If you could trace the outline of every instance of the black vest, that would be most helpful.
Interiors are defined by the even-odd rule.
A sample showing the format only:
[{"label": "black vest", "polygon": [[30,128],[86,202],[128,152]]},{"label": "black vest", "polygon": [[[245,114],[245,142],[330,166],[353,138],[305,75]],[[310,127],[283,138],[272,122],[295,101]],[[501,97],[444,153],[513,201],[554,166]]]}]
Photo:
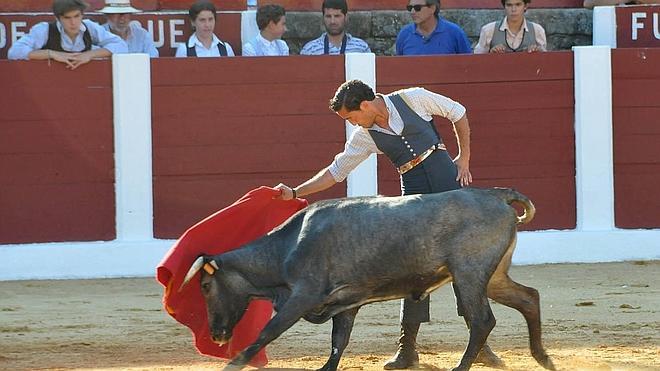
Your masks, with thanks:
[{"label": "black vest", "polygon": [[415,158],[435,144],[443,143],[432,120],[426,121],[419,116],[413,109],[409,107],[401,96],[406,93],[397,93],[387,96],[390,98],[403,121],[404,125],[401,135],[392,135],[373,130],[368,130],[378,149],[384,153],[396,167],[399,167]]},{"label": "black vest", "polygon": [[[227,56],[227,49],[224,43],[222,41],[217,44],[220,56]],[[197,57],[195,46],[191,47],[187,47],[187,56],[190,57]]]},{"label": "black vest", "polygon": [[[71,53],[75,51],[67,51],[62,48],[61,43],[61,38],[62,36],[57,26],[56,22],[49,22],[49,28],[48,39],[46,43],[42,48],[42,50],[50,50]],[[83,39],[85,47],[82,51],[83,52],[91,50],[92,46],[92,41],[88,26],[86,29],[83,35]]]}]

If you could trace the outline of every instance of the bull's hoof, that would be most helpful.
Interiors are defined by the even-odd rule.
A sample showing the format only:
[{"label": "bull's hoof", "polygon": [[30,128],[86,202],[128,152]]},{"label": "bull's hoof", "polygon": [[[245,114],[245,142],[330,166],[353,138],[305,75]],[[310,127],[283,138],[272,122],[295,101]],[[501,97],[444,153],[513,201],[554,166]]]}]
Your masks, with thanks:
[{"label": "bull's hoof", "polygon": [[230,363],[223,368],[223,371],[238,371],[242,369],[243,367],[242,365],[238,365]]},{"label": "bull's hoof", "polygon": [[474,362],[475,363],[481,364],[491,368],[502,369],[506,369],[506,364],[495,354],[488,347],[484,347],[478,354]]},{"label": "bull's hoof", "polygon": [[419,364],[419,357],[417,352],[413,349],[399,349],[395,355],[383,365],[384,370],[391,370],[406,369],[418,366]]},{"label": "bull's hoof", "polygon": [[541,357],[540,359],[537,359],[538,363],[546,369],[553,371],[557,370],[556,369],[551,359],[546,355],[543,356],[545,357]]}]

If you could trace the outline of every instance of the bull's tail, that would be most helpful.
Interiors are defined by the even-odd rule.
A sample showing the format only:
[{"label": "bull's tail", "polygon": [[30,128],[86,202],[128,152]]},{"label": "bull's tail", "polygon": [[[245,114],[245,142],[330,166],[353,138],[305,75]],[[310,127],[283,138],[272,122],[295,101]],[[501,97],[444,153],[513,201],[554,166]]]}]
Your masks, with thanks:
[{"label": "bull's tail", "polygon": [[513,203],[518,203],[524,207],[524,211],[523,215],[517,217],[517,224],[526,224],[530,222],[534,217],[536,210],[534,205],[531,200],[524,195],[517,191],[509,188],[495,188],[494,194],[505,202],[510,205]]}]

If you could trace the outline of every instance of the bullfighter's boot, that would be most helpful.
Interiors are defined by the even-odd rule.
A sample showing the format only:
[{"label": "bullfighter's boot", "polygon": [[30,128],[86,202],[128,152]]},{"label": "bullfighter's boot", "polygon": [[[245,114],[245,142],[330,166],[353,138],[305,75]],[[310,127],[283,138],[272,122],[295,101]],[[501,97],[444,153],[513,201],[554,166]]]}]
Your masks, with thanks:
[{"label": "bullfighter's boot", "polygon": [[384,364],[384,369],[388,370],[401,369],[405,369],[419,365],[419,357],[415,348],[416,344],[416,339],[420,324],[419,322],[415,323],[404,322],[401,326],[401,334],[398,340],[398,350],[394,356]]}]

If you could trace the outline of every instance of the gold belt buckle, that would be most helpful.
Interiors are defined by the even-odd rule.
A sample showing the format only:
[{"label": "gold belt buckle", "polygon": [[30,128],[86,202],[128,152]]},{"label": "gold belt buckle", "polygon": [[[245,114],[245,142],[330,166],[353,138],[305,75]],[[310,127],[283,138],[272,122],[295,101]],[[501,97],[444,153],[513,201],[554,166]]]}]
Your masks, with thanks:
[{"label": "gold belt buckle", "polygon": [[422,162],[431,155],[434,150],[438,149],[442,150],[446,150],[445,144],[440,143],[435,145],[425,151],[420,155],[416,157],[410,161],[401,166],[396,170],[402,175],[409,171]]}]

